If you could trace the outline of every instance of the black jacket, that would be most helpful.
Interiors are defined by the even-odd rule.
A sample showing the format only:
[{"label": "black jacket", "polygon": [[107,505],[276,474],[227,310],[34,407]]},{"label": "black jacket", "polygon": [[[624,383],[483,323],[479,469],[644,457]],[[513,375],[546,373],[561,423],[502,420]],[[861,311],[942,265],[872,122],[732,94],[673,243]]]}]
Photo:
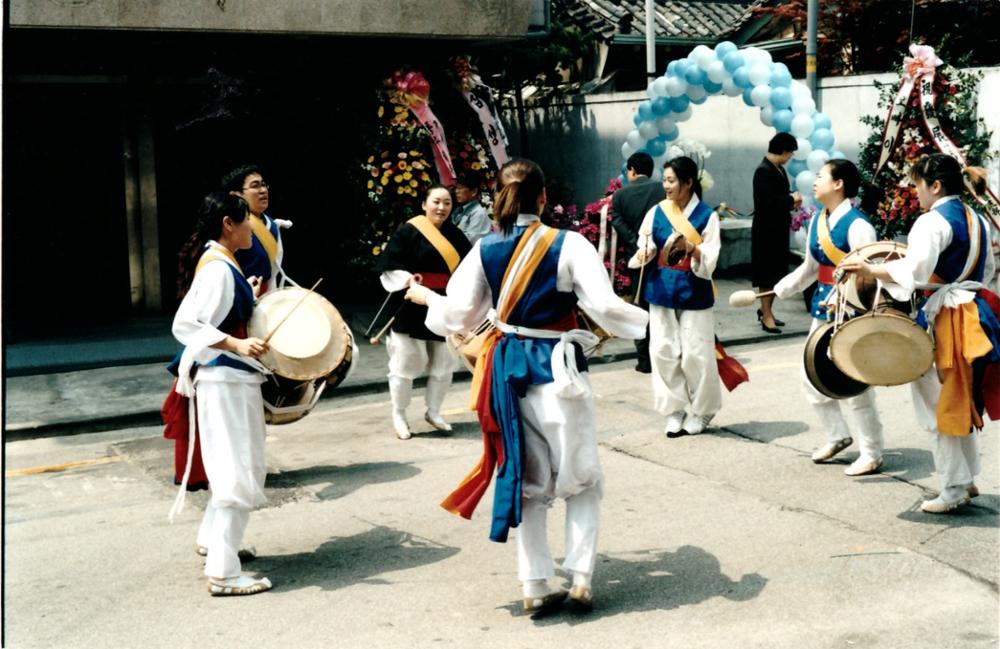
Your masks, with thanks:
[{"label": "black jacket", "polygon": [[626,254],[630,256],[637,250],[638,231],[644,217],[649,209],[665,199],[665,193],[661,183],[646,176],[640,176],[636,180],[613,194],[611,206],[612,224],[618,233],[619,239],[624,243]]}]

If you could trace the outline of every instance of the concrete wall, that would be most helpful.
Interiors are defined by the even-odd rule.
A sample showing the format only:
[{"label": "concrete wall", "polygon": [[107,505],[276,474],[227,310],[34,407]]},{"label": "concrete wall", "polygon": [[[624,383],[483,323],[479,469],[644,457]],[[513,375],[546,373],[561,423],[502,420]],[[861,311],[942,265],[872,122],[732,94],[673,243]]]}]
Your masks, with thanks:
[{"label": "concrete wall", "polygon": [[477,38],[488,39],[522,37],[527,31],[533,0],[310,0],[78,0],[10,0],[9,17],[11,27],[37,27],[217,31],[241,31],[410,36],[439,36],[447,38]]},{"label": "concrete wall", "polygon": [[[575,201],[581,205],[601,197],[608,180],[617,175],[623,162],[619,149],[626,135],[633,127],[632,118],[638,104],[647,98],[644,92],[599,95],[552,102],[549,106],[528,108],[526,119],[528,150],[523,154],[538,161],[550,177],[563,176],[575,187]],[[752,211],[751,183],[753,171],[766,151],[766,144],[775,131],[759,122],[759,109],[747,107],[740,98],[719,95],[694,108],[692,118],[680,125],[680,138],[699,140],[713,152],[705,166],[715,179],[715,186],[705,197],[712,204],[726,202],[742,213]],[[856,162],[859,146],[870,130],[860,122],[860,116],[876,113],[878,95],[871,81],[892,82],[898,78],[894,73],[823,79],[820,91],[821,110],[831,116],[837,148]],[[980,88],[979,115],[993,133],[991,150],[998,152],[1000,148],[1000,68],[986,68]],[[991,187],[1000,189],[1000,160],[989,164]],[[519,140],[515,114],[506,114],[513,146],[517,150]]]}]

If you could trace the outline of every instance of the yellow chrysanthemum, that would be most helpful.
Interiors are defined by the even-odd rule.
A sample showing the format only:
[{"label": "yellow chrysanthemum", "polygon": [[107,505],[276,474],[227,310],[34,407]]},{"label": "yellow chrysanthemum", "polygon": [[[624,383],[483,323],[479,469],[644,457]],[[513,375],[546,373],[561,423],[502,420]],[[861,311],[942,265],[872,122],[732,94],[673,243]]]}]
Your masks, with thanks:
[{"label": "yellow chrysanthemum", "polygon": [[416,180],[410,180],[409,183],[410,186],[415,188],[418,184]]},{"label": "yellow chrysanthemum", "polygon": [[389,181],[387,176],[383,176],[380,181],[383,186],[387,185]]},{"label": "yellow chrysanthemum", "polygon": [[374,155],[368,157],[367,162],[370,164],[374,162]]},{"label": "yellow chrysanthemum", "polygon": [[372,250],[372,255],[377,256],[380,254],[381,250],[380,246],[374,246]]},{"label": "yellow chrysanthemum", "polygon": [[406,171],[403,175],[403,178],[407,180],[408,180],[412,177],[412,173],[410,171]]},{"label": "yellow chrysanthemum", "polygon": [[367,187],[368,189],[372,189],[374,186],[374,182],[373,180],[369,180],[367,183]]},{"label": "yellow chrysanthemum", "polygon": [[383,106],[379,106],[377,113],[380,118],[384,116],[384,108]]}]

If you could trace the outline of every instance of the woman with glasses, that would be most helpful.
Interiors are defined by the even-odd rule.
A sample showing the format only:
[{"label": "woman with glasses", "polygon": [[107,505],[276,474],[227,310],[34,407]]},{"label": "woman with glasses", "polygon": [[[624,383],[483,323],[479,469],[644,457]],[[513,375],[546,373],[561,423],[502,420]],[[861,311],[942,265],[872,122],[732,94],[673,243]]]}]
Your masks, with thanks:
[{"label": "woman with glasses", "polygon": [[295,283],[286,276],[281,267],[283,256],[283,247],[279,230],[291,227],[292,221],[272,219],[265,213],[269,205],[269,185],[263,178],[261,169],[255,165],[243,165],[231,171],[222,178],[222,190],[244,199],[249,207],[253,232],[253,240],[250,248],[236,252],[236,259],[248,276],[258,276],[262,278],[262,294],[283,286],[286,282]]}]

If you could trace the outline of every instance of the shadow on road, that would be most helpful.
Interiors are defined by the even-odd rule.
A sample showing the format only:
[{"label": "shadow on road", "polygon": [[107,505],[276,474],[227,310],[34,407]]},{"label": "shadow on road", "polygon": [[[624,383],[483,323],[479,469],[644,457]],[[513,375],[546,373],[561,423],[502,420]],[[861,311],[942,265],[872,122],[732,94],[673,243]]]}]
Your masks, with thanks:
[{"label": "shadow on road", "polygon": [[404,480],[420,474],[420,470],[411,463],[386,462],[361,463],[342,466],[330,465],[322,465],[267,474],[266,489],[285,489],[325,483],[330,484],[315,494],[320,500],[334,500],[345,496],[366,485]]},{"label": "shadow on road", "polygon": [[[587,614],[567,607],[533,620],[538,625],[568,624],[572,625],[599,620],[604,617],[625,613],[672,609],[696,604],[714,597],[722,597],[735,601],[746,601],[757,597],[766,585],[767,579],[757,573],[744,574],[737,582],[722,573],[718,559],[701,548],[687,545],[672,552],[654,550],[640,551],[630,555],[635,559],[599,555],[593,586],[595,601],[595,609]],[[516,615],[521,615],[521,603],[515,603],[504,607]]]},{"label": "shadow on road", "polygon": [[458,548],[447,546],[398,530],[383,526],[377,526],[365,532],[347,537],[337,537],[323,543],[312,552],[260,557],[252,564],[253,569],[267,576],[275,585],[275,591],[286,591],[317,586],[324,590],[334,590],[360,583],[386,585],[393,583],[381,577],[390,573],[442,561],[458,553]]},{"label": "shadow on road", "polygon": [[777,421],[773,422],[749,421],[724,426],[719,428],[720,431],[727,432],[745,438],[767,443],[786,437],[797,435],[807,431],[810,427],[803,421]]},{"label": "shadow on road", "polygon": [[973,500],[971,504],[965,505],[943,514],[931,514],[920,511],[921,500],[917,500],[909,509],[897,515],[897,518],[905,521],[926,524],[935,524],[955,528],[995,528],[1000,527],[1000,516],[997,509],[999,500],[997,495],[983,495]]}]

